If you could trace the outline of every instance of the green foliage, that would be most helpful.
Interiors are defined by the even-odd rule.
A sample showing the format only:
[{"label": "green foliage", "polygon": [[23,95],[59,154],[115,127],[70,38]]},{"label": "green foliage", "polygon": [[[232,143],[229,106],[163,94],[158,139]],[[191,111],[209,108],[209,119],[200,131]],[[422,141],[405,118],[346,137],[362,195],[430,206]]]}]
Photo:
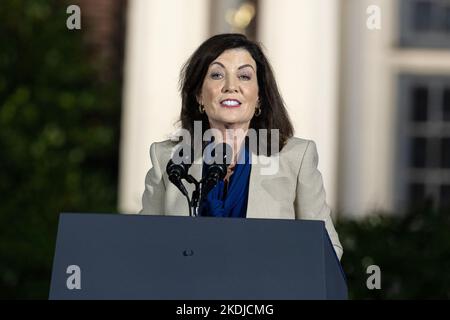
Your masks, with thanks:
[{"label": "green foliage", "polygon": [[[371,216],[363,221],[341,221],[336,225],[344,248],[344,255],[341,261],[348,280],[350,298],[355,299],[450,299],[450,212],[438,211],[426,208],[422,210],[413,210],[409,213],[401,216],[383,215],[379,214]],[[366,274],[366,267],[373,264],[379,266],[381,270],[381,290],[367,290],[366,281],[370,274]]]},{"label": "green foliage", "polygon": [[120,85],[117,81],[106,84],[98,82],[92,64],[101,64],[101,60],[90,63],[82,38],[82,31],[69,31],[66,27],[66,9],[68,4],[59,0],[2,0],[0,4],[0,101],[0,298],[47,298],[58,216],[59,212],[116,212],[116,197],[120,110]]}]

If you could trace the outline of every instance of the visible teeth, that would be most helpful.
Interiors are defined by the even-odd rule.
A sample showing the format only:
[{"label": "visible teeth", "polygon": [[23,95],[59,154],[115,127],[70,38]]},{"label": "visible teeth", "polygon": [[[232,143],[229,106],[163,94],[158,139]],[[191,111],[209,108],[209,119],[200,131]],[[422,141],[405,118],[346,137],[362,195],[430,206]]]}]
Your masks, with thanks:
[{"label": "visible teeth", "polygon": [[236,101],[232,101],[226,100],[227,101],[224,101],[221,103],[229,106],[234,106],[240,104]]}]

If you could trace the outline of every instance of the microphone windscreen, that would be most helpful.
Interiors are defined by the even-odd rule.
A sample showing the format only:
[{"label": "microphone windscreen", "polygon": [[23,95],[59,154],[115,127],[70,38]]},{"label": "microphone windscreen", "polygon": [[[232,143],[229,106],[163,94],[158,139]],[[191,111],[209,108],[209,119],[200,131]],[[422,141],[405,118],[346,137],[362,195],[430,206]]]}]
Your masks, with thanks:
[{"label": "microphone windscreen", "polygon": [[193,154],[191,146],[186,144],[182,144],[175,147],[172,153],[171,158],[167,164],[166,171],[169,177],[169,180],[175,184],[180,184],[179,180],[186,178],[188,174],[189,169],[193,162]]}]

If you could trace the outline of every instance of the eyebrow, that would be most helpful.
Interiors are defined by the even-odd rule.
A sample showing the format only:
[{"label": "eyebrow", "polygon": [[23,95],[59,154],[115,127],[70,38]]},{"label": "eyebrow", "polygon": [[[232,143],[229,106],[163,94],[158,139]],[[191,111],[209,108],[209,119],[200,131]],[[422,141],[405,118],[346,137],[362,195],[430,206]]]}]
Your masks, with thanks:
[{"label": "eyebrow", "polygon": [[[238,70],[242,69],[246,67],[250,67],[251,68],[255,71],[252,65],[248,64],[243,64],[245,65],[241,65],[238,69]],[[216,64],[217,64],[223,68],[225,69],[225,66],[221,63],[216,61],[212,63],[211,64],[211,65]]]}]

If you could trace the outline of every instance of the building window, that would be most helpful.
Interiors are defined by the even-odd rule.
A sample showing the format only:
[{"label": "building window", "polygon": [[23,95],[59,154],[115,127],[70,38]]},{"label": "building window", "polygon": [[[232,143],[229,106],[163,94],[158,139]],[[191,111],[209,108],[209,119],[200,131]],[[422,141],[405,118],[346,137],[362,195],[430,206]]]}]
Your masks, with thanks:
[{"label": "building window", "polygon": [[450,201],[449,196],[450,188],[450,76],[430,76],[405,74],[399,77],[399,97],[397,161],[397,185],[399,205],[402,209],[409,206],[417,206],[425,203],[432,203],[435,208],[448,208]]},{"label": "building window", "polygon": [[400,33],[400,45],[407,47],[450,48],[450,0],[401,0],[399,9]]}]

